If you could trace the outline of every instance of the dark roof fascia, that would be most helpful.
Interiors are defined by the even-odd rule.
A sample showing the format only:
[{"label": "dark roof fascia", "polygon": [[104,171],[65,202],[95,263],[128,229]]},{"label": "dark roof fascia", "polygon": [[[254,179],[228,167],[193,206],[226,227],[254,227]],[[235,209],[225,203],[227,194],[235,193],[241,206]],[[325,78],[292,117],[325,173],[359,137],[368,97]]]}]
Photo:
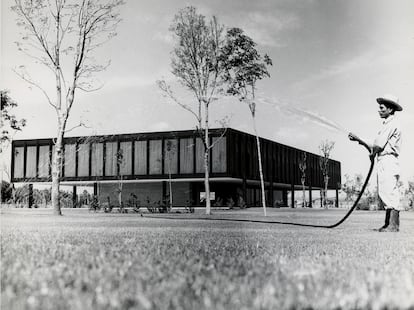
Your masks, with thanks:
[{"label": "dark roof fascia", "polygon": [[[167,138],[169,137],[174,138],[183,138],[196,133],[196,129],[191,130],[169,131],[150,132],[132,133],[108,135],[84,136],[64,137],[65,144],[74,143],[84,140],[86,138],[95,138],[99,141],[125,141],[145,139],[154,140],[152,139]],[[35,139],[13,140],[12,143],[13,147],[36,145],[48,145],[55,138],[43,138],[39,139]],[[287,145],[265,138],[259,137],[260,140],[270,143],[275,143],[284,147],[303,152],[303,150]],[[226,128],[227,132],[233,132],[240,135],[255,137],[255,135],[232,128]],[[212,136],[221,134],[224,129],[222,128],[210,128],[210,132]],[[309,155],[320,157],[320,155],[305,151]],[[338,161],[333,159],[329,159],[333,162],[341,163]]]},{"label": "dark roof fascia", "polygon": [[[64,141],[67,143],[82,141],[86,138],[95,138],[99,141],[128,141],[132,139],[150,139],[167,138],[188,137],[195,134],[197,130],[192,130],[170,131],[149,132],[133,133],[120,134],[106,135],[86,136],[82,136],[64,137]],[[48,144],[56,138],[42,138],[38,139],[31,139],[13,140],[13,146],[36,145]],[[212,136],[216,136],[220,134],[224,130],[221,128],[210,128],[210,133]]]},{"label": "dark roof fascia", "polygon": [[[261,137],[258,138],[262,141],[263,141],[271,143],[274,143],[290,149],[296,150],[301,152],[305,152],[308,154],[313,155],[311,156],[321,157],[321,155],[310,152],[294,147],[281,143],[265,138]],[[231,131],[236,133],[239,134],[252,137],[256,137],[252,134],[248,133],[235,129],[231,128],[228,128],[228,131]],[[329,158],[330,161],[340,163],[340,162],[331,158]]]}]

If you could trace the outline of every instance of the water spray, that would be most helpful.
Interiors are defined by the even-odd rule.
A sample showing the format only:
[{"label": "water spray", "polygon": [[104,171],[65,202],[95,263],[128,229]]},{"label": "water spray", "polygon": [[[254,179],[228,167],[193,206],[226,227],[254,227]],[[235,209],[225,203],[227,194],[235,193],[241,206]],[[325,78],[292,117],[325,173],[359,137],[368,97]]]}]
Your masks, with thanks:
[{"label": "water spray", "polygon": [[292,104],[284,103],[278,100],[269,98],[261,95],[259,95],[256,100],[258,102],[276,109],[285,111],[295,116],[300,117],[303,119],[311,121],[319,125],[332,130],[347,134],[350,132],[337,123],[322,116],[314,112],[312,112],[293,106]]}]

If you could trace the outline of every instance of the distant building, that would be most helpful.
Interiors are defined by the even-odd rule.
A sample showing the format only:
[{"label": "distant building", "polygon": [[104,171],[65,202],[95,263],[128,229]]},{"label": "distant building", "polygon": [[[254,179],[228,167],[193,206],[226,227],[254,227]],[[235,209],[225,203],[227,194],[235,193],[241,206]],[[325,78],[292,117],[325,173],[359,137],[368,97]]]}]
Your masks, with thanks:
[{"label": "distant building", "polygon": [[[123,185],[122,191],[123,201],[127,202],[130,197],[134,197],[144,205],[149,201],[154,202],[165,200],[168,195],[168,181],[172,180],[173,206],[184,206],[190,204],[198,206],[203,204],[204,186],[204,170],[203,161],[204,147],[201,139],[194,130],[182,131],[159,132],[64,138],[64,154],[61,184],[73,186],[75,195],[77,186],[93,185],[95,194],[101,202],[109,202],[114,205],[118,204],[118,185],[121,178]],[[223,205],[232,200],[236,205],[243,202],[249,206],[260,206],[261,196],[255,136],[229,128],[224,133],[222,129],[211,129],[211,141],[214,145],[210,154],[210,181],[213,200],[212,205]],[[291,203],[287,201],[288,191],[301,190],[301,173],[299,169],[299,162],[304,151],[269,140],[261,138],[262,160],[268,206],[282,206]],[[12,142],[12,182],[40,183],[51,182],[51,164],[54,145],[52,139],[37,139],[35,140],[17,140]],[[323,177],[319,167],[319,156],[307,152],[306,187],[311,196],[312,190],[320,190],[323,186]],[[341,185],[341,167],[339,161],[329,160],[329,189],[338,191]],[[295,195],[291,195],[292,203]]]}]

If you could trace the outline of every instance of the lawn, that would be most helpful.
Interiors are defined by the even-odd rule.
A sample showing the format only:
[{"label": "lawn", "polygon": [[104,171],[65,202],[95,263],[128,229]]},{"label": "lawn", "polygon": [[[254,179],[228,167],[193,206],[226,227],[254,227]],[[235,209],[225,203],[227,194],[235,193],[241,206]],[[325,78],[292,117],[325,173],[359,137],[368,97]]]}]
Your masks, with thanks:
[{"label": "lawn", "polygon": [[[382,225],[384,212],[357,211],[342,225],[334,229],[314,228],[279,224],[226,221],[221,219],[245,219],[264,220],[260,209],[218,211],[207,219],[199,210],[194,214],[151,215],[90,213],[86,210],[63,210],[64,217],[53,217],[48,209],[1,209],[1,309],[194,309],[373,309],[414,309],[414,212],[402,212],[401,217],[401,233],[379,233],[371,230]],[[311,210],[271,209],[266,220],[326,224],[332,224],[344,215],[345,210]]]}]

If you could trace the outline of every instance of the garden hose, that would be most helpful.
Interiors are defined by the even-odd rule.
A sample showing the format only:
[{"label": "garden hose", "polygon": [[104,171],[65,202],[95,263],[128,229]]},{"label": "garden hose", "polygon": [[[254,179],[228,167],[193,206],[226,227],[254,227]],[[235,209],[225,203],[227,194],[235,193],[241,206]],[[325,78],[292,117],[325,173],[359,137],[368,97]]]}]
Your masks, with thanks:
[{"label": "garden hose", "polygon": [[[270,223],[290,225],[309,227],[324,228],[334,228],[342,224],[351,214],[356,208],[363,194],[371,176],[373,169],[375,161],[375,156],[371,152],[371,148],[364,142],[360,140],[356,140],[368,150],[370,154],[369,159],[370,157],[370,166],[366,178],[360,191],[358,196],[353,205],[343,218],[338,222],[331,225],[326,225],[308,224],[291,222],[269,221],[244,220],[240,219],[232,219],[228,221],[257,222],[264,223]],[[227,218],[222,220],[228,220]]]},{"label": "garden hose", "polygon": [[[371,161],[368,173],[361,189],[358,196],[353,205],[342,219],[335,223],[331,225],[326,225],[310,224],[290,222],[274,221],[253,220],[243,219],[233,219],[219,218],[221,219],[213,218],[190,218],[197,220],[217,220],[222,221],[241,222],[258,223],[279,224],[299,226],[307,227],[322,228],[333,228],[337,227],[343,223],[351,214],[356,208],[363,194],[371,176],[373,169],[375,161],[375,156],[371,154],[371,150],[367,144],[359,140],[357,141],[370,151],[370,161]],[[165,219],[179,219],[174,217],[157,217],[152,218]]]}]

